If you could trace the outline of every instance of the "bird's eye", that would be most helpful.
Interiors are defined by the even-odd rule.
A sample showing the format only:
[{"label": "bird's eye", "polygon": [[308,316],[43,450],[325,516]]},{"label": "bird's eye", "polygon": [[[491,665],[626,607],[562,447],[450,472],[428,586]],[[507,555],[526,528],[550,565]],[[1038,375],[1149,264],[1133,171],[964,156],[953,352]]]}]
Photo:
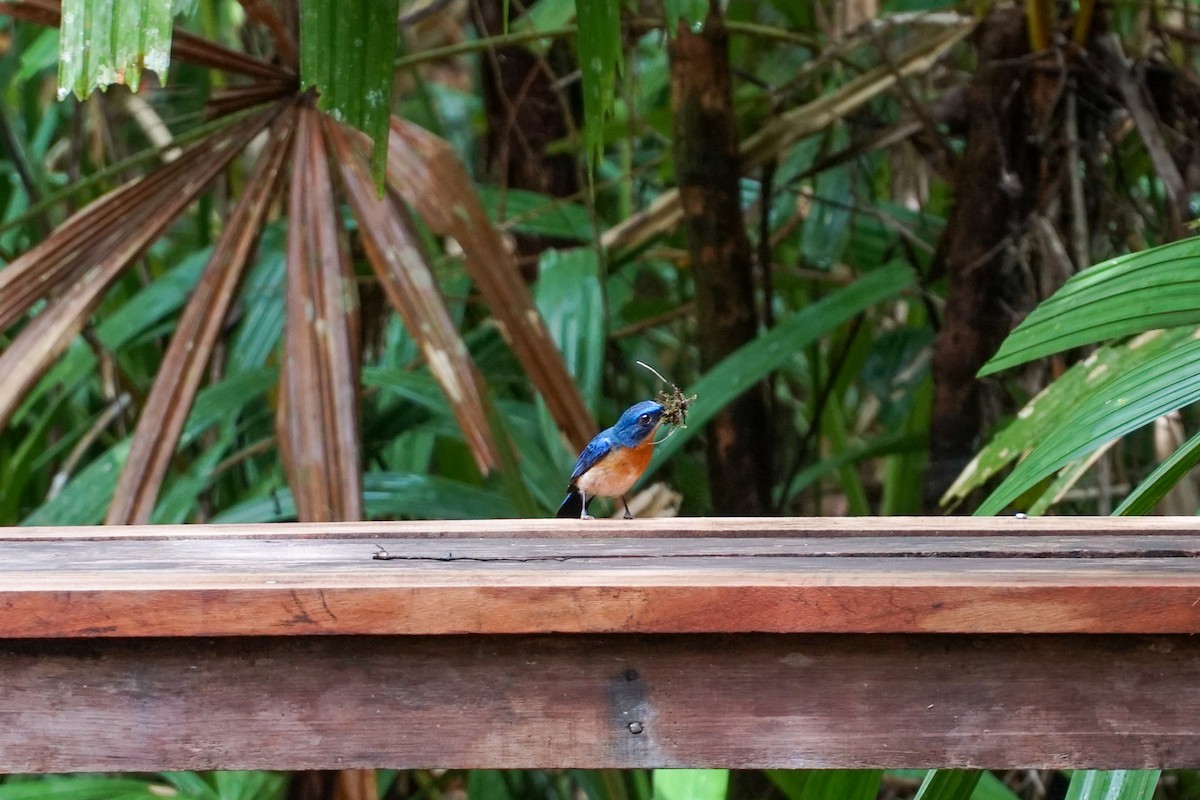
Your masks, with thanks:
[{"label": "bird's eye", "polygon": [[650,414],[642,414],[639,418],[639,422],[644,425],[650,421]]}]

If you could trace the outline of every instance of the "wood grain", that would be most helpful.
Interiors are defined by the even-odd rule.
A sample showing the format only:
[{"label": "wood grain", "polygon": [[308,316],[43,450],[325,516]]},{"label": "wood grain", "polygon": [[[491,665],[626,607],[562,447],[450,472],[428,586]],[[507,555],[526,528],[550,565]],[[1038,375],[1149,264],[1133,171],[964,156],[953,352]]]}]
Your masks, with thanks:
[{"label": "wood grain", "polygon": [[1028,537],[1123,535],[1174,535],[1200,537],[1200,517],[911,517],[787,517],[743,518],[685,517],[631,520],[598,519],[587,521],[551,519],[519,519],[355,522],[349,523],[276,523],[209,525],[160,525],[41,527],[0,528],[0,541],[35,539],[91,539],[107,541],[118,539],[241,538],[293,539],[298,538],[554,538],[566,539],[607,538],[783,537],[932,536],[978,535]]},{"label": "wood grain", "polygon": [[677,635],[673,636],[343,637],[18,641],[0,642],[0,772],[143,771],[222,768],[521,767],[527,768],[708,766],[767,767],[1161,767],[1200,764],[1200,638],[1115,636]]},{"label": "wood grain", "polygon": [[0,530],[0,772],[125,771],[225,768],[532,767],[1164,767],[1200,764],[1200,616],[1200,522],[1188,519],[691,519],[574,523],[559,520]]},{"label": "wood grain", "polygon": [[[1119,527],[1116,535],[1064,525],[1057,536],[982,535],[965,525],[953,535],[879,535],[878,528],[850,537],[806,535],[764,537],[756,520],[740,529],[726,519],[717,527],[743,535],[719,537],[521,538],[395,537],[416,530],[396,522],[374,527],[375,538],[342,538],[339,534],[368,534],[361,524],[306,526],[293,536],[277,525],[277,537],[199,536],[209,528],[157,529],[56,539],[9,530],[0,535],[0,638],[353,634],[720,633],[1200,633],[1200,540],[1176,520],[1169,529]],[[630,530],[624,522],[607,530]]]}]

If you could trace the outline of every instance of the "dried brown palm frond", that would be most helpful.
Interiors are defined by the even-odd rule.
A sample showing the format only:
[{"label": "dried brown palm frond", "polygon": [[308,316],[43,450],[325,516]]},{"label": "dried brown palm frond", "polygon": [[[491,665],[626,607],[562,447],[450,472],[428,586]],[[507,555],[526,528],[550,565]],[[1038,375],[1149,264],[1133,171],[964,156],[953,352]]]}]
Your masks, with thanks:
[{"label": "dried brown palm frond", "polygon": [[294,142],[287,247],[286,327],[277,426],[281,453],[300,519],[307,521],[355,520],[363,517],[358,430],[358,392],[360,352],[358,337],[358,301],[334,195],[319,113],[311,107],[301,108]]},{"label": "dried brown palm frond", "polygon": [[437,234],[453,238],[463,250],[467,269],[499,323],[506,338],[561,429],[576,450],[585,446],[597,428],[549,333],[513,257],[496,228],[490,222],[469,175],[449,143],[408,122],[393,117],[388,152],[387,181]]},{"label": "dried brown palm frond", "polygon": [[129,453],[106,518],[106,524],[143,524],[149,522],[159,491],[203,375],[264,222],[271,199],[276,192],[292,138],[295,110],[290,108],[276,122],[240,200],[215,247],[204,272],[183,313],[142,410]]},{"label": "dried brown palm frond", "polygon": [[96,201],[55,230],[47,239],[0,272],[0,328],[8,327],[39,298],[61,287],[61,292],[51,297],[46,308],[25,326],[0,356],[0,374],[6,376],[0,396],[0,426],[6,422],[25,394],[78,333],[107,288],[205,188],[251,140],[282,110],[277,106],[241,120],[188,149],[180,158],[156,171],[153,179],[137,181]]},{"label": "dried brown palm frond", "polygon": [[326,119],[324,127],[340,170],[344,190],[360,226],[366,254],[389,300],[418,344],[431,373],[451,401],[452,408],[481,470],[486,473],[501,463],[487,421],[485,387],[445,305],[422,245],[414,230],[406,208],[391,189],[383,198],[378,197],[367,161],[352,145],[350,132],[332,119]]}]

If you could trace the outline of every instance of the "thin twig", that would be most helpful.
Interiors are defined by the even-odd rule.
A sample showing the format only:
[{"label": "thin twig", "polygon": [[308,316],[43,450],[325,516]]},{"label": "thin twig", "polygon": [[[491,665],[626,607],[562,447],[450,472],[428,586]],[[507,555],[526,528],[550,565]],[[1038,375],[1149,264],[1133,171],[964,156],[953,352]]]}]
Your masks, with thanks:
[{"label": "thin twig", "polygon": [[53,477],[47,495],[47,501],[55,499],[61,492],[85,454],[100,436],[131,404],[131,396],[127,393],[120,393],[105,409],[72,449],[66,460]]}]

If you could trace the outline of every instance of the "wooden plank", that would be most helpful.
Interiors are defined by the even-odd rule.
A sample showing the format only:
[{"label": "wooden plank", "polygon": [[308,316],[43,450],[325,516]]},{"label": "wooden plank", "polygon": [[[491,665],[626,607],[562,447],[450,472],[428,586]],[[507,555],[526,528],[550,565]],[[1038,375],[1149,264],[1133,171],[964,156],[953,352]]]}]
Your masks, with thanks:
[{"label": "wooden plank", "polygon": [[627,521],[622,519],[581,521],[552,519],[440,521],[391,521],[344,523],[272,523],[268,524],[33,527],[0,528],[0,540],[61,539],[92,539],[96,540],[186,538],[485,538],[604,538],[647,537],[657,538],[722,537],[968,536],[973,535],[1017,536],[1160,535],[1200,536],[1200,519],[1193,517],[840,517],[705,518],[679,517]]},{"label": "wooden plank", "polygon": [[1130,535],[1020,539],[1001,536],[811,538],[437,539],[200,538],[0,540],[0,638],[340,634],[826,632],[913,633],[1200,633],[1200,567],[1195,536]]},{"label": "wooden plank", "polygon": [[1148,768],[1200,764],[1200,638],[1112,636],[679,635],[674,636],[344,637],[7,641],[0,646],[0,772],[125,771],[226,768],[515,767],[532,768],[713,766],[755,768],[874,767]]},{"label": "wooden plank", "polygon": [[75,540],[0,540],[0,574],[24,571],[79,572],[100,569],[193,569],[259,572],[270,568],[375,568],[371,561],[393,561],[392,570],[401,570],[424,562],[465,566],[473,562],[499,564],[569,563],[598,565],[693,558],[716,559],[758,558],[772,565],[794,558],[964,558],[1187,559],[1200,557],[1200,536],[1144,534],[1041,537],[971,536],[928,536],[817,538],[756,537],[679,539],[646,537],[567,539],[535,538],[459,538],[293,539],[160,537],[156,539]]}]

